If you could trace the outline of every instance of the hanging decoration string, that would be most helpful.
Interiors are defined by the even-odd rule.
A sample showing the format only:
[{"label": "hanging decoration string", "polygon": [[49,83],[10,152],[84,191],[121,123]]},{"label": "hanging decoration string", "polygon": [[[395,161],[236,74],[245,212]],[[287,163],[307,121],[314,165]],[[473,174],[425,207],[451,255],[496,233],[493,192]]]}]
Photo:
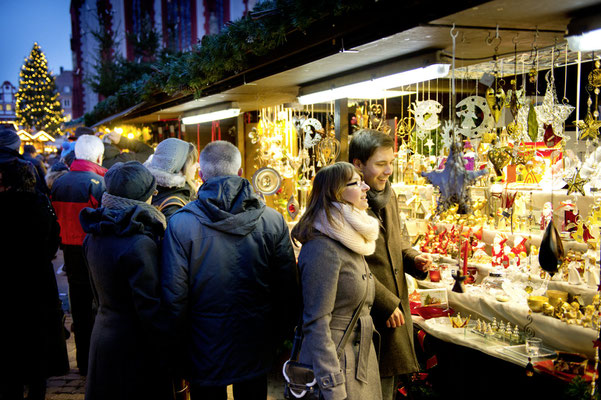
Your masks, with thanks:
[{"label": "hanging decoration string", "polygon": [[451,89],[452,99],[450,103],[450,116],[453,121],[455,113],[454,115],[456,97],[455,78],[455,67],[456,45],[456,39],[459,33],[455,31],[455,22],[453,25],[450,31],[450,35],[452,39],[452,81],[451,79],[452,84]]}]

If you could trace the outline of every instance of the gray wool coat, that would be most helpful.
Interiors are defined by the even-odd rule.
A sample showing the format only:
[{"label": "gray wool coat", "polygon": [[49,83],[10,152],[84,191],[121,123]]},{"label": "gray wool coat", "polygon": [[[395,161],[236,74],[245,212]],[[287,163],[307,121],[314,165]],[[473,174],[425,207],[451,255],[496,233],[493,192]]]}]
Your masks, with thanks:
[{"label": "gray wool coat", "polygon": [[[377,213],[370,209],[368,213],[380,220],[380,234],[376,242],[376,248],[375,253],[365,258],[376,279],[376,294],[372,314],[376,328],[381,335],[380,354],[380,373],[382,377],[388,377],[420,371],[419,366],[415,353],[413,339],[413,330],[405,272],[420,279],[425,278],[425,273],[416,269],[414,265],[414,257],[420,254],[402,241],[397,201],[393,194],[386,206]],[[397,306],[403,312],[405,324],[394,329],[386,327],[386,322]]]},{"label": "gray wool coat", "polygon": [[[375,292],[374,279],[363,257],[347,248],[339,242],[318,233],[317,236],[303,245],[299,257],[299,266],[302,284],[303,304],[303,329],[304,337],[298,361],[312,366],[321,390],[326,400],[353,399],[381,400],[381,391],[377,357],[372,339],[373,325],[370,314]],[[339,361],[336,353],[336,349],[354,313],[364,296],[367,289],[367,296],[357,324],[345,346],[343,355]]]}]

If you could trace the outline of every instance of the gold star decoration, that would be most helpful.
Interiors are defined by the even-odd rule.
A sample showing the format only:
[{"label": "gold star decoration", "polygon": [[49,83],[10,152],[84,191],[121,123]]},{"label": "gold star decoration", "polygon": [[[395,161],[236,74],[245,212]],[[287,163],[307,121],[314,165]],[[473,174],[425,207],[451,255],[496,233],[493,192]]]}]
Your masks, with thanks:
[{"label": "gold star decoration", "polygon": [[599,130],[601,127],[601,121],[595,120],[591,113],[590,114],[590,110],[584,120],[580,120],[574,121],[574,123],[580,131],[580,138],[581,140],[589,137],[594,140],[599,134]]},{"label": "gold star decoration", "polygon": [[577,170],[568,184],[568,188],[567,195],[569,195],[577,191],[583,196],[585,196],[584,188],[583,187],[587,180],[581,178],[578,170]]}]

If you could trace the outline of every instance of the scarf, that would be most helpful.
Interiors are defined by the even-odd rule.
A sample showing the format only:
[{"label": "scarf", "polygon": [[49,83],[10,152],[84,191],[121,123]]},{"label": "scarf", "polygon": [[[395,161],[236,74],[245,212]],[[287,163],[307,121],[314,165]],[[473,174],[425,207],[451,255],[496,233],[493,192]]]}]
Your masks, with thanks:
[{"label": "scarf", "polygon": [[366,211],[362,211],[347,204],[334,203],[332,225],[328,220],[325,211],[322,211],[314,223],[314,228],[330,238],[340,242],[349,249],[361,255],[367,256],[374,253],[379,232],[379,225],[377,220],[369,216]]},{"label": "scarf", "polygon": [[160,223],[165,230],[167,224],[165,216],[155,207],[145,202],[140,201],[121,197],[109,194],[110,193],[105,192],[102,197],[102,206],[111,209],[119,210],[123,210],[132,207],[137,206],[148,212],[153,219]]},{"label": "scarf", "polygon": [[385,208],[389,201],[391,196],[392,191],[390,183],[387,181],[384,190],[380,191],[376,191],[372,189],[367,192],[368,203],[371,209],[377,214],[384,208]]},{"label": "scarf", "polygon": [[80,159],[76,159],[71,163],[70,170],[73,171],[87,171],[95,173],[101,176],[105,176],[107,169],[93,162],[86,160]]}]

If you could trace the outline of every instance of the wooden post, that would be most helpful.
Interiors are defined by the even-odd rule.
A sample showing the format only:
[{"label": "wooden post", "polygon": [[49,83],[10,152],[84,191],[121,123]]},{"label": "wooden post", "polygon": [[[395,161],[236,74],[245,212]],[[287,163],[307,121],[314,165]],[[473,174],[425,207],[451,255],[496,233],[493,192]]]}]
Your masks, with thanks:
[{"label": "wooden post", "polygon": [[340,143],[340,154],[337,161],[348,161],[349,128],[348,117],[348,99],[346,98],[335,100],[334,114],[335,132],[335,137]]}]

